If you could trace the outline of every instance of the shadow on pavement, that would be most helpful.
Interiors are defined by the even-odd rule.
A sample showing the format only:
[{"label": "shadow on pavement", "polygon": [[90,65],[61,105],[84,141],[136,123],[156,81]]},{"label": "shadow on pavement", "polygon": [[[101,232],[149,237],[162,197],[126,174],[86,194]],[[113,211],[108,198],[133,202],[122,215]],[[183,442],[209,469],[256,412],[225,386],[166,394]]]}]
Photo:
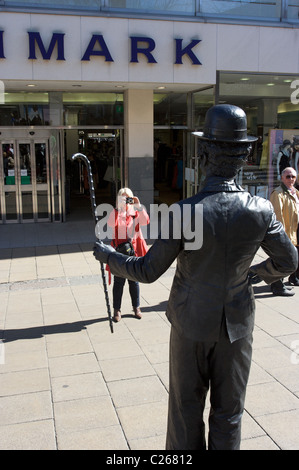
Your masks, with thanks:
[{"label": "shadow on pavement", "polygon": [[89,325],[106,321],[108,322],[108,318],[96,318],[96,319],[77,321],[78,322],[58,324],[43,326],[32,327],[17,329],[12,329],[0,330],[0,336],[3,342],[9,342],[16,341],[22,339],[31,339],[40,338],[46,335],[78,332],[84,329]]}]

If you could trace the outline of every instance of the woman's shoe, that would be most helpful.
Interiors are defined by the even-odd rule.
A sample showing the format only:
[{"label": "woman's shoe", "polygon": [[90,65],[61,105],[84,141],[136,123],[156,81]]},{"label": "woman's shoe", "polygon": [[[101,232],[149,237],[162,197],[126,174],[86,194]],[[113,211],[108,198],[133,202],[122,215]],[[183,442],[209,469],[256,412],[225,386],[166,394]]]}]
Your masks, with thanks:
[{"label": "woman's shoe", "polygon": [[134,308],[134,313],[136,318],[141,319],[142,317],[142,316],[141,312],[140,307],[134,307],[133,310]]},{"label": "woman's shoe", "polygon": [[113,320],[115,322],[119,322],[121,319],[121,311],[117,309],[114,309],[114,313]]}]

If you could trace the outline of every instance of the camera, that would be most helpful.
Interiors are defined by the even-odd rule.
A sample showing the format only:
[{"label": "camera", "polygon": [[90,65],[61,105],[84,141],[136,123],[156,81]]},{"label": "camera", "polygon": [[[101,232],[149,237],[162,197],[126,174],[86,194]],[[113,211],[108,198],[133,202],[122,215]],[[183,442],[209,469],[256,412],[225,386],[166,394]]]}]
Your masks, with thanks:
[{"label": "camera", "polygon": [[126,204],[133,204],[134,202],[133,198],[131,197],[127,197],[126,200]]}]

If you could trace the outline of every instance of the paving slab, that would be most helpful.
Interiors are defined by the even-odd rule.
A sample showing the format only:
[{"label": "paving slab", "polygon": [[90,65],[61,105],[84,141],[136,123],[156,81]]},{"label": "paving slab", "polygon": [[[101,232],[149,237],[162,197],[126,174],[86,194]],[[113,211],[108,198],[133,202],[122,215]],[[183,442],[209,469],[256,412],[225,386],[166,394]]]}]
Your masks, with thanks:
[{"label": "paving slab", "polygon": [[153,375],[148,377],[141,377],[114,382],[110,382],[108,385],[109,391],[113,400],[114,404],[117,409],[121,407],[143,404],[168,400],[168,394],[164,386],[157,376]]},{"label": "paving slab", "polygon": [[247,389],[245,404],[246,410],[254,417],[263,416],[263,415],[299,409],[299,401],[297,397],[285,387],[276,381],[274,381],[261,384],[249,385]]},{"label": "paving slab", "polygon": [[143,355],[139,355],[139,356],[111,359],[101,361],[101,366],[104,377],[107,382],[132,378],[140,377],[144,377],[152,375],[155,375],[155,371],[152,366],[149,362]]},{"label": "paving slab", "polygon": [[42,391],[40,392],[19,394],[1,397],[0,398],[1,427],[9,424],[24,423],[34,421],[38,421],[53,418],[52,407],[51,391]]},{"label": "paving slab", "polygon": [[100,371],[100,366],[93,351],[89,353],[75,354],[68,356],[60,356],[49,358],[49,367],[50,375],[52,378],[72,376],[78,374],[95,372]]},{"label": "paving slab", "polygon": [[134,440],[151,437],[155,437],[159,435],[165,440],[167,421],[167,400],[162,400],[162,401],[145,404],[140,404],[118,408],[117,412],[123,429],[128,440]]},{"label": "paving slab", "polygon": [[58,445],[58,449],[63,450],[116,450],[130,450],[122,429],[120,425],[115,425],[102,428],[102,427],[90,429],[86,429],[83,431],[76,431],[60,432],[57,437]]},{"label": "paving slab", "polygon": [[50,390],[50,383],[48,369],[36,369],[32,370],[24,370],[20,371],[1,374],[0,378],[1,382],[0,387],[0,397],[28,394],[29,393],[41,391]]},{"label": "paving slab", "polygon": [[283,450],[298,450],[299,434],[299,429],[298,425],[299,419],[299,409],[290,409],[289,411],[285,411],[277,413],[271,413],[258,417],[258,421],[259,423],[271,437],[278,447]]},{"label": "paving slab", "polygon": [[119,424],[116,412],[109,396],[98,396],[96,397],[91,397],[54,403],[54,419],[55,419],[57,435],[68,432],[82,432],[87,430],[112,426]]},{"label": "paving slab", "polygon": [[55,450],[57,449],[55,432],[53,419],[46,419],[40,421],[21,423],[23,424],[12,424],[4,426],[0,426],[0,450]]}]

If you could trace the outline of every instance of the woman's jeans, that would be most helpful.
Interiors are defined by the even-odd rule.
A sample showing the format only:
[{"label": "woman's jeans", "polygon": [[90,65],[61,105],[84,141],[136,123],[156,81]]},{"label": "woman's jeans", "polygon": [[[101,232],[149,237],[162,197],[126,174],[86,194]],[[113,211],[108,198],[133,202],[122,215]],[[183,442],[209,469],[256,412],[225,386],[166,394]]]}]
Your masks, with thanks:
[{"label": "woman's jeans", "polygon": [[[121,304],[123,292],[123,290],[126,279],[124,278],[114,276],[113,295],[113,308],[117,310],[121,310]],[[129,290],[131,298],[133,308],[135,307],[139,307],[140,305],[140,294],[139,283],[134,281],[128,280],[129,286]]]}]

